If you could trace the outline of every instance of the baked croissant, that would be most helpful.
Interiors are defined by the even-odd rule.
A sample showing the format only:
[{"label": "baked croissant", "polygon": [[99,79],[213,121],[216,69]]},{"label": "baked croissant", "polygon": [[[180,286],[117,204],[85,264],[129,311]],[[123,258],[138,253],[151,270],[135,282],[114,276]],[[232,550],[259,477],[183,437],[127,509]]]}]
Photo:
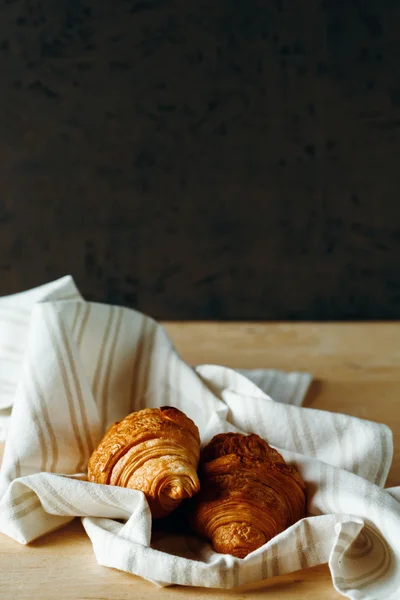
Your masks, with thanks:
[{"label": "baked croissant", "polygon": [[202,451],[200,461],[200,480],[201,488],[199,494],[190,501],[189,519],[192,527],[200,536],[210,540],[215,551],[243,558],[267,542],[273,537],[300,519],[305,516],[305,485],[295,469],[286,464],[282,456],[258,435],[252,434],[248,435],[232,433],[217,434]]},{"label": "baked croissant", "polygon": [[199,491],[199,480],[196,472],[200,454],[200,440],[197,426],[181,410],[171,407],[145,409],[131,414],[111,426],[89,460],[88,469],[88,481],[141,490],[146,496],[153,517],[158,518],[166,516],[174,510],[184,498],[189,498]]}]

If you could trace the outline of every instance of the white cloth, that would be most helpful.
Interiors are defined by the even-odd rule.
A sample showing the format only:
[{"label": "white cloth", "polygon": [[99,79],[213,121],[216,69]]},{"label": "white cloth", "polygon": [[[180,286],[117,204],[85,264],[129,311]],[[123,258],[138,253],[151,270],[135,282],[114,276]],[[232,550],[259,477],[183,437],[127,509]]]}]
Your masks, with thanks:
[{"label": "white cloth", "polygon": [[82,299],[71,277],[67,276],[59,280],[22,293],[0,298],[0,441],[5,439],[12,407],[17,385],[20,378],[20,373],[27,342],[31,313],[34,305],[39,302],[54,300]]},{"label": "white cloth", "polygon": [[[334,586],[342,595],[355,600],[396,599],[400,585],[400,489],[383,490],[393,455],[392,434],[386,426],[342,415],[298,406],[311,378],[304,374],[263,374],[274,400],[242,374],[220,366],[204,365],[192,368],[181,360],[160,324],[141,314],[124,308],[83,302],[70,278],[48,285],[45,296],[38,294],[29,323],[29,334],[13,316],[12,306],[24,307],[24,295],[1,300],[0,340],[4,348],[20,336],[18,349],[25,349],[23,364],[12,373],[4,367],[1,376],[10,377],[10,391],[18,379],[1,473],[0,488],[0,531],[24,544],[81,516],[99,563],[142,576],[161,585],[176,584],[229,588],[328,561]],[[307,484],[308,516],[242,560],[213,552],[209,544],[194,536],[157,532],[151,535],[151,520],[147,502],[141,492],[85,482],[86,467],[89,456],[107,427],[133,410],[172,404],[187,413],[197,424],[204,444],[216,433],[229,430],[254,431],[278,448],[289,463],[297,467]],[[76,295],[78,300],[61,299],[63,287]],[[11,392],[4,395],[4,405],[13,401]],[[32,310],[29,293],[25,310]],[[260,382],[260,373],[252,378]]]}]

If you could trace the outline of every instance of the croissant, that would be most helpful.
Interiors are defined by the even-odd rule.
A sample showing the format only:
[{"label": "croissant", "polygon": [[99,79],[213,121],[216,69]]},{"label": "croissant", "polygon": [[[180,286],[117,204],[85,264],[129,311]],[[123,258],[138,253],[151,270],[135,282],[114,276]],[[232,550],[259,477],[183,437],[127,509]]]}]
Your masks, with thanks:
[{"label": "croissant", "polygon": [[254,434],[247,435],[233,433],[217,434],[202,451],[200,461],[200,480],[201,488],[199,494],[190,501],[189,519],[192,527],[200,536],[210,540],[215,551],[243,558],[305,515],[305,485],[297,471],[286,463],[281,455],[259,436]]},{"label": "croissant", "polygon": [[88,481],[141,490],[146,496],[153,517],[158,518],[166,516],[174,510],[184,498],[189,498],[199,491],[199,480],[196,472],[200,454],[200,440],[197,426],[181,410],[171,407],[145,409],[131,414],[111,426],[89,460],[88,469]]}]

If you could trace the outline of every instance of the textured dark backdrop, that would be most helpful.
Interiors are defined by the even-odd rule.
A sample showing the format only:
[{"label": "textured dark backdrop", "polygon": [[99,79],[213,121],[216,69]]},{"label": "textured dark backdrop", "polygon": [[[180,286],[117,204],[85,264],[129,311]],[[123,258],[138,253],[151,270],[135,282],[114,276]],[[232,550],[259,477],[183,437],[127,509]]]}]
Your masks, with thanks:
[{"label": "textured dark backdrop", "polygon": [[0,294],[13,293],[71,272],[86,297],[135,306],[159,318],[283,319],[400,318],[400,1],[328,0],[212,0],[95,0],[2,1],[0,16]]}]

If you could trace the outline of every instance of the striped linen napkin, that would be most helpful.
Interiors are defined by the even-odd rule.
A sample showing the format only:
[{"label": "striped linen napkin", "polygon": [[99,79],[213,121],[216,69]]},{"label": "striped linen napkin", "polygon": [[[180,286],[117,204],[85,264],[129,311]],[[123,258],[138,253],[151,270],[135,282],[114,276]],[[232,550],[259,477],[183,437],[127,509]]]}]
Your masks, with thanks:
[{"label": "striped linen napkin", "polygon": [[[84,302],[69,277],[41,289],[0,300],[1,377],[9,382],[0,396],[6,409],[14,400],[0,477],[0,531],[24,545],[80,516],[99,563],[141,576],[160,585],[178,584],[222,588],[230,588],[328,561],[334,587],[344,596],[356,600],[396,599],[400,588],[400,488],[383,490],[392,459],[393,449],[391,432],[385,425],[299,406],[311,379],[307,374],[264,372],[239,372],[219,366],[204,365],[193,368],[181,360],[161,326],[148,317],[126,308]],[[203,444],[220,431],[252,431],[262,436],[281,452],[287,462],[296,466],[307,484],[309,515],[242,560],[213,552],[209,544],[195,536],[151,531],[151,516],[142,492],[87,482],[85,474],[88,458],[107,427],[133,410],[170,404],[182,410],[198,424]],[[6,358],[14,357],[15,366],[8,370]]]}]

